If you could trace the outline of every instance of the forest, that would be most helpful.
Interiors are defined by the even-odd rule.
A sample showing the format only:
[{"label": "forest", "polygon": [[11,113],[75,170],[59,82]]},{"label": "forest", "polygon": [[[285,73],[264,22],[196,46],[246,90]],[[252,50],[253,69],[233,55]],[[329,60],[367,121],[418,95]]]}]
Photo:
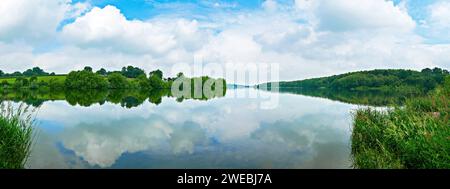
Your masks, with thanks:
[{"label": "forest", "polygon": [[[322,97],[354,104],[360,104],[377,106],[394,105],[401,105],[409,98],[423,96],[427,94],[438,86],[444,83],[445,77],[449,75],[449,71],[441,68],[435,68],[433,69],[427,68],[420,71],[397,69],[382,69],[367,71],[363,71],[353,72],[325,77],[294,81],[286,81],[278,82],[277,91],[298,94],[302,94],[310,96]],[[272,86],[276,83],[264,83],[256,86],[256,88],[267,90],[272,90]]]}]

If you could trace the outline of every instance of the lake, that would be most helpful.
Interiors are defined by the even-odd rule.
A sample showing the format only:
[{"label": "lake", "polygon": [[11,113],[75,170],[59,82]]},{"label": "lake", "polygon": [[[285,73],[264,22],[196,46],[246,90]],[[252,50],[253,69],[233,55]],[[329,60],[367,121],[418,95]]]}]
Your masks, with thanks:
[{"label": "lake", "polygon": [[[276,93],[253,89],[229,89],[224,97],[207,100],[186,100],[179,102],[174,98],[164,97],[158,105],[147,100],[132,108],[109,102],[97,103],[88,106],[72,105],[65,100],[46,101],[40,105],[36,119],[38,134],[26,167],[31,168],[351,168],[351,149],[350,144],[352,113],[358,106],[322,98],[282,93]],[[268,99],[246,97],[236,98],[236,93],[258,92],[268,98],[278,95],[279,103],[274,109],[262,109],[260,104]]]}]

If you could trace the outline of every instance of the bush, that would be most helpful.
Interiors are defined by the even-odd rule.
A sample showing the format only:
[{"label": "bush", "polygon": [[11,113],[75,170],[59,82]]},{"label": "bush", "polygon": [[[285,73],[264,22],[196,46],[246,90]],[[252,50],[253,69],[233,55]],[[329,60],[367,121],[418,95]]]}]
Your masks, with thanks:
[{"label": "bush", "polygon": [[90,71],[84,70],[82,71],[73,71],[68,74],[66,78],[65,83],[66,88],[71,89],[104,89],[108,87],[108,83],[105,79],[105,78],[97,74]]}]

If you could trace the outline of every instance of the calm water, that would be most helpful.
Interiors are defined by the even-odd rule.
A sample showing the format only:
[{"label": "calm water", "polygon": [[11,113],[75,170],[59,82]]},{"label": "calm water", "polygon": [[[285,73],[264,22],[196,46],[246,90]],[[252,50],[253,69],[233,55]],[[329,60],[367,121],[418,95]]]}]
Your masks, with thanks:
[{"label": "calm water", "polygon": [[107,102],[102,105],[96,104],[89,107],[73,106],[65,101],[47,101],[40,107],[37,117],[39,134],[28,162],[28,168],[347,168],[351,168],[350,153],[351,113],[358,106],[320,98],[289,94],[280,94],[258,91],[267,95],[279,95],[279,104],[276,108],[265,110],[260,108],[260,104],[268,99],[260,98],[234,98],[234,92],[241,90],[254,90],[252,89],[230,89],[224,97],[206,101],[186,100],[180,103],[173,98],[164,98],[158,106],[147,101],[138,107],[129,109]]}]

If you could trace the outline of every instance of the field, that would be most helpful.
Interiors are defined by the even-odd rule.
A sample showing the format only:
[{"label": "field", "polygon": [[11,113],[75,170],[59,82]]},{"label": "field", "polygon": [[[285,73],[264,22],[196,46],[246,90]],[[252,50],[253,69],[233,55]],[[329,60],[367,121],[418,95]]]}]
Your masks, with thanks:
[{"label": "field", "polygon": [[[56,81],[60,82],[64,82],[66,78],[66,75],[56,75],[52,76],[39,76],[37,77],[38,81],[39,82],[43,81],[48,83],[51,79],[56,79]],[[1,83],[6,80],[9,84],[14,84],[16,80],[17,77],[9,77],[7,78],[0,78],[0,83]],[[25,78],[29,79],[32,77],[26,77]]]}]

